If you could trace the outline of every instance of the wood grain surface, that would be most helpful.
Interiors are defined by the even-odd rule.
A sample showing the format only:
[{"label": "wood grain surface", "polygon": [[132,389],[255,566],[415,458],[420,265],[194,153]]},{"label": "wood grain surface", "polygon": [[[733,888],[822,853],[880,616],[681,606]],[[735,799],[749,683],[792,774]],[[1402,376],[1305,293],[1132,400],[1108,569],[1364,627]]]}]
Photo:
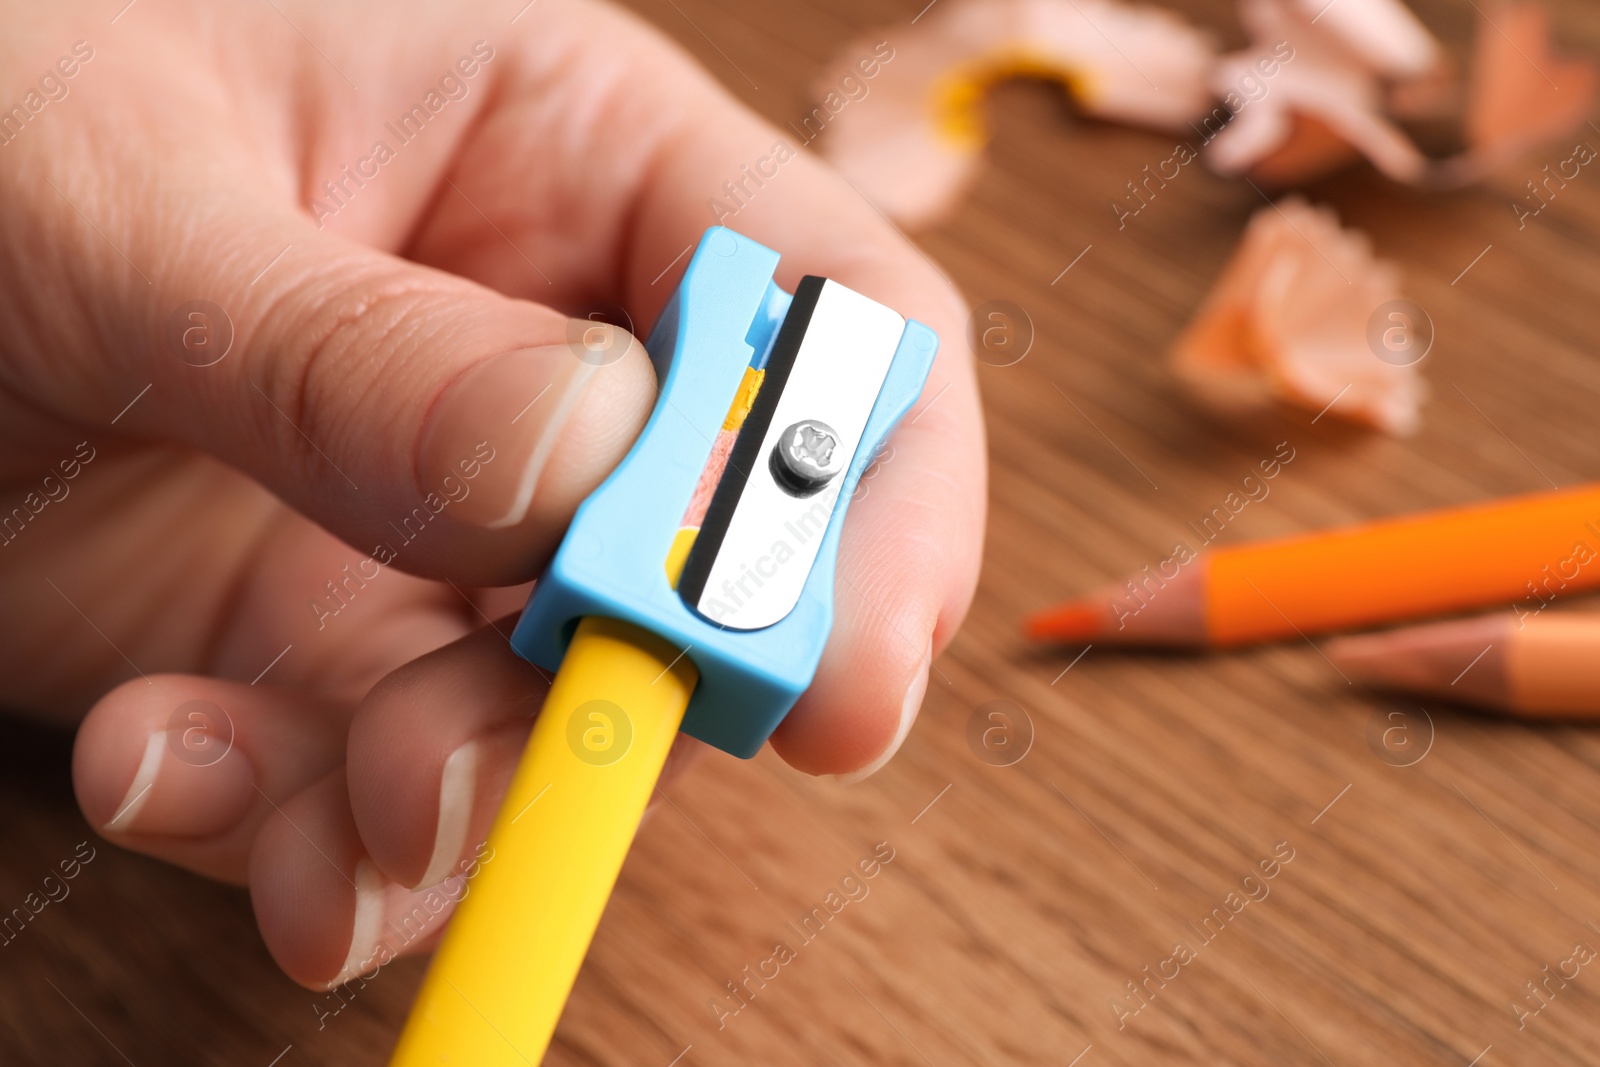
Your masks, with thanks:
[{"label": "wood grain surface", "polygon": [[[1452,194],[1419,194],[1359,168],[1309,189],[1404,268],[1407,293],[1430,312],[1438,339],[1422,366],[1432,390],[1417,437],[1395,440],[1289,411],[1237,423],[1205,415],[1174,385],[1163,358],[1264,198],[1193,164],[1120,233],[1108,203],[1131,177],[1172,152],[1171,138],[1076,118],[1058,91],[1013,84],[989,101],[996,137],[977,188],[950,222],[918,239],[974,303],[1005,299],[1025,309],[1036,333],[1025,359],[981,370],[992,457],[991,511],[982,584],[966,627],[936,666],[920,722],[893,764],[861,785],[805,778],[767,753],[749,763],[714,757],[654,813],[625,870],[548,1059],[562,1065],[1060,1064],[1511,1065],[1600,1063],[1600,964],[1529,993],[1584,946],[1600,950],[1600,741],[1592,729],[1520,723],[1365,695],[1350,688],[1309,641],[1215,657],[1037,650],[1016,634],[1022,614],[1158,559],[1284,440],[1296,457],[1227,532],[1246,539],[1581,481],[1599,475],[1600,177],[1586,172],[1521,231],[1510,206],[1525,180],[1571,151],[1554,147],[1487,186]],[[258,940],[246,895],[99,843],[77,813],[67,781],[70,738],[6,724],[0,744],[0,907],[15,905],[84,840],[97,850],[70,889],[0,952],[0,1062],[10,1064],[382,1065],[422,971],[417,960],[394,965],[344,1001],[307,992],[280,975]],[[890,41],[921,6],[887,0],[635,0],[641,14],[681,41],[739,96],[781,127],[807,113],[809,80],[843,43],[879,24]],[[972,718],[1009,701],[1021,761],[995,767],[968,741]],[[1457,0],[1418,0],[1417,10],[1464,60],[1482,15]],[[1600,18],[1580,0],[1554,5],[1560,38],[1600,55]],[[1227,42],[1239,39],[1230,3],[1174,4]],[[809,942],[794,927],[833,892],[847,902]],[[867,881],[840,883],[876,850],[890,859]],[[763,985],[754,975],[782,941],[793,954]],[[1412,741],[1399,757],[1376,735],[1395,725]]]}]

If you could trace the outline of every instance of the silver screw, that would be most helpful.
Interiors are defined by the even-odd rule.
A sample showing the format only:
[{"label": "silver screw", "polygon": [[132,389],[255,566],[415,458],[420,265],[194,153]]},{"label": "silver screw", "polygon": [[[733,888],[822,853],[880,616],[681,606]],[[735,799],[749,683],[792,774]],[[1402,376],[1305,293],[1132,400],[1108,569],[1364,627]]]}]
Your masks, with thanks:
[{"label": "silver screw", "polygon": [[809,495],[824,486],[841,472],[848,457],[840,446],[839,434],[820,420],[803,420],[787,427],[778,439],[772,455],[771,468],[781,486],[795,495]]}]

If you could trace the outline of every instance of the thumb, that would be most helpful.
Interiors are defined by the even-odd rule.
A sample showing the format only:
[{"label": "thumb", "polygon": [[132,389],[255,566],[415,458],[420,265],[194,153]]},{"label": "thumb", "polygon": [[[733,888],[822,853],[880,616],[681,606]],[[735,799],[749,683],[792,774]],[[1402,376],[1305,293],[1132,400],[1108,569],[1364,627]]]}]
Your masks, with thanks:
[{"label": "thumb", "polygon": [[156,343],[110,356],[129,393],[148,381],[149,393],[116,427],[195,445],[242,469],[293,506],[365,552],[378,545],[394,548],[403,569],[484,584],[512,583],[532,576],[582,498],[617,464],[642,426],[654,401],[654,378],[642,345],[623,329],[578,319],[314,229],[295,217],[278,226],[257,226],[246,256],[235,242],[224,259],[200,251],[149,283],[124,289]]}]

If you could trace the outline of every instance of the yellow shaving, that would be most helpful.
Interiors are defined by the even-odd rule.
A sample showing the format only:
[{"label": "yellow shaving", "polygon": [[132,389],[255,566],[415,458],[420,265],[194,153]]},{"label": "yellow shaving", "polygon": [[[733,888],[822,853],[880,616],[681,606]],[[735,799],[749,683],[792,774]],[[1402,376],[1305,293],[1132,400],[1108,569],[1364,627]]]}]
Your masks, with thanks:
[{"label": "yellow shaving", "polygon": [[956,67],[936,80],[930,92],[933,118],[938,135],[949,145],[963,151],[976,152],[987,142],[987,133],[981,109],[982,99],[995,84],[1008,79],[1029,77],[1059,82],[1078,100],[1085,101],[1092,97],[1092,87],[1085,71],[1070,69],[1037,54],[1018,50],[1000,52]]},{"label": "yellow shaving", "polygon": [[722,427],[723,431],[736,431],[741,428],[753,405],[757,394],[764,380],[765,370],[747,367]]},{"label": "yellow shaving", "polygon": [[693,546],[699,531],[699,527],[684,526],[677,531],[665,562],[665,568],[670,587],[676,591],[688,555]]}]

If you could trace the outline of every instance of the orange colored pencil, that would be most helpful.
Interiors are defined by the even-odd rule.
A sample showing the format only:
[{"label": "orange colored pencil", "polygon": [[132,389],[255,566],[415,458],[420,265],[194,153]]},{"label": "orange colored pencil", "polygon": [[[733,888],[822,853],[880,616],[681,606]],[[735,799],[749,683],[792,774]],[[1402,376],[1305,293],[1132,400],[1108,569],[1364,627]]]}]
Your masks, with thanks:
[{"label": "orange colored pencil", "polygon": [[1327,531],[1173,557],[1105,590],[1034,615],[1023,626],[1030,637],[1068,642],[1196,647],[1224,647],[1348,629],[1505,603],[1519,617],[1537,611],[1557,595],[1600,587],[1600,483],[1581,487],[1405,516]]},{"label": "orange colored pencil", "polygon": [[1600,719],[1600,614],[1551,613],[1519,621],[1509,611],[1495,614],[1338,639],[1325,646],[1325,654],[1347,677],[1369,686],[1462,703],[1523,716],[1576,719]]}]

